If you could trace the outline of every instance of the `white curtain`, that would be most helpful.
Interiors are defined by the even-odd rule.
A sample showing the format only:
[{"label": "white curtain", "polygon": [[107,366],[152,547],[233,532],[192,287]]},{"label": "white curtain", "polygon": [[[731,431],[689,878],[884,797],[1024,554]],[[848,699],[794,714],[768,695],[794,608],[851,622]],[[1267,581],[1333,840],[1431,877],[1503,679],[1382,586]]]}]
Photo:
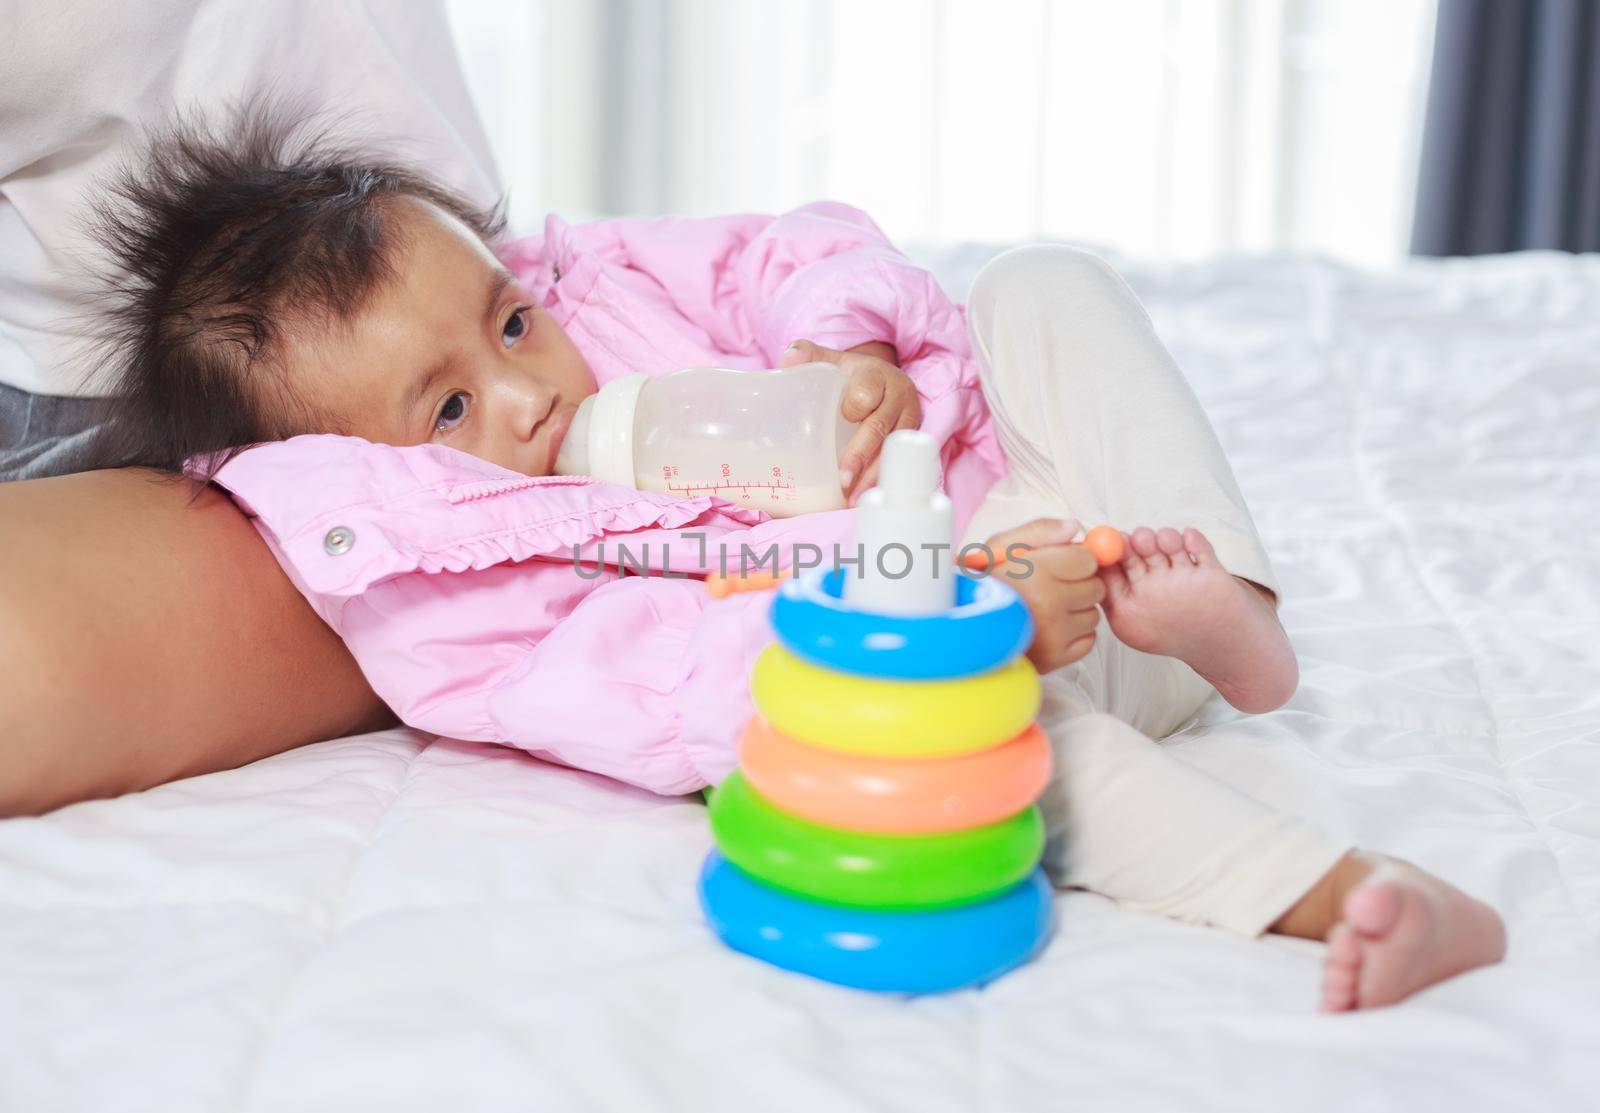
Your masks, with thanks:
[{"label": "white curtain", "polygon": [[1405,253],[1433,20],[1433,0],[597,0],[450,0],[453,26],[511,192],[515,224],[532,228],[547,210],[573,216],[780,210],[822,196],[859,204],[898,239],[1073,239],[1154,258],[1303,250],[1369,263]]}]

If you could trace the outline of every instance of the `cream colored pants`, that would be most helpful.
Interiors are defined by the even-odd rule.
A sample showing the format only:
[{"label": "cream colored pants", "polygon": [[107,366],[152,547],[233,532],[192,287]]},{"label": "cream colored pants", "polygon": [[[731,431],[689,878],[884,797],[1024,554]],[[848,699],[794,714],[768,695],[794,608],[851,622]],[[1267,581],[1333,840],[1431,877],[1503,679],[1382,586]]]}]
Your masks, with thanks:
[{"label": "cream colored pants", "polygon": [[[1011,471],[983,500],[962,542],[979,541],[1036,517],[1075,517],[1087,527],[1106,522],[1123,529],[1194,526],[1206,534],[1227,570],[1277,592],[1278,584],[1232,472],[1199,403],[1127,284],[1101,259],[1070,247],[1040,244],[1008,251],[987,264],[975,280],[968,302],[970,330],[987,400]],[[1041,803],[1051,836],[1044,864],[1058,884],[1095,891],[1132,908],[1254,935],[1265,931],[1351,848],[1297,818],[1275,810],[1176,758],[1157,743],[1192,718],[1214,689],[1184,663],[1131,650],[1102,623],[1091,654],[1044,677],[1040,722],[1053,743],[1057,772]]]}]

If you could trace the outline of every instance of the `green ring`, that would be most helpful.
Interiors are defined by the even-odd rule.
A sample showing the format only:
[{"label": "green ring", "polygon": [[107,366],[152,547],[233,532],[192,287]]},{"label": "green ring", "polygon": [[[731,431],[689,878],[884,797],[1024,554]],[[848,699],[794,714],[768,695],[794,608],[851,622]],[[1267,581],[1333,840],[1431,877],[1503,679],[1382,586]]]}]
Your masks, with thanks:
[{"label": "green ring", "polygon": [[724,857],[740,869],[775,888],[816,900],[857,907],[899,909],[957,906],[990,897],[1020,882],[1038,863],[1045,844],[1044,823],[1036,805],[1000,822],[962,830],[921,835],[887,835],[846,830],[813,823],[781,810],[756,792],[737,769],[717,787],[708,809],[714,838]]}]

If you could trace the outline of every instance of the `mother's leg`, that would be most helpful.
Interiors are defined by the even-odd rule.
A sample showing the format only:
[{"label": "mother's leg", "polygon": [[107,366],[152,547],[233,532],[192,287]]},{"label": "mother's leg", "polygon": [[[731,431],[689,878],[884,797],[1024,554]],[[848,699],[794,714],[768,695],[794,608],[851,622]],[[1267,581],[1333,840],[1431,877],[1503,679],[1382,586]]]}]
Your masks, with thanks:
[{"label": "mother's leg", "polygon": [[71,802],[138,790],[184,776],[234,767],[302,744],[392,724],[393,717],[371,691],[343,644],[294,589],[250,523],[224,495],[209,489],[191,506],[187,486],[145,470],[108,470],[0,485],[0,815],[32,814]]}]

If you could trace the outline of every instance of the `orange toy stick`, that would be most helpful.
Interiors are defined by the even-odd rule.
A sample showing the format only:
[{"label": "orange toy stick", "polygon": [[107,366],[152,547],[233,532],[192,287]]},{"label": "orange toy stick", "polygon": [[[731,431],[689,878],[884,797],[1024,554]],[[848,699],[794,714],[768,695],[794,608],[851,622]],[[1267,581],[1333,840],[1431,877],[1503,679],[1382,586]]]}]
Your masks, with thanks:
[{"label": "orange toy stick", "polygon": [[772,589],[791,574],[791,569],[784,569],[775,573],[760,571],[744,573],[730,573],[725,576],[716,572],[708,574],[705,580],[706,588],[713,598],[718,599],[724,598],[733,593]]},{"label": "orange toy stick", "polygon": [[[1120,532],[1108,525],[1100,525],[1090,529],[1081,544],[1091,552],[1100,568],[1121,562],[1126,553],[1125,542]],[[985,571],[991,566],[991,556],[987,550],[976,550],[963,555],[961,562],[964,568],[974,571]]]}]

